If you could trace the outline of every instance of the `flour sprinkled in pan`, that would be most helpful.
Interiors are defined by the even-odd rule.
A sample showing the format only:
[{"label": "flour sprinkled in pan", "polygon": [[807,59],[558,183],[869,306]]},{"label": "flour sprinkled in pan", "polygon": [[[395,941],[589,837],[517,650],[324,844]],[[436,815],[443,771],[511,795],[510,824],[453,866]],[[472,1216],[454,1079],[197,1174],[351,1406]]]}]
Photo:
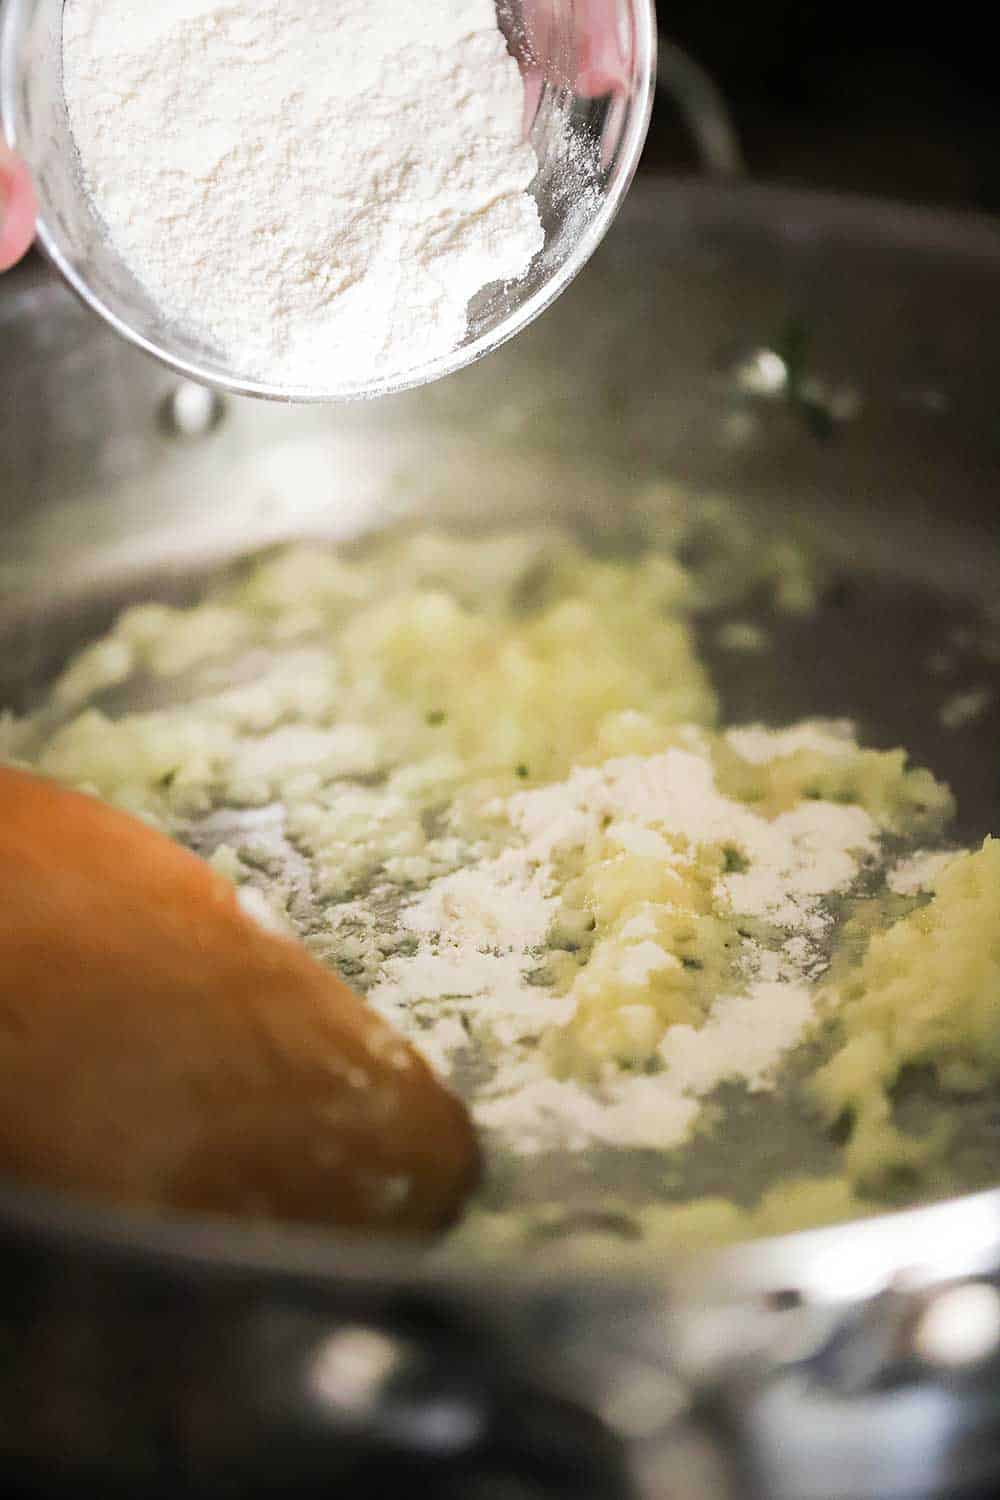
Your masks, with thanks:
[{"label": "flour sprinkled in pan", "polygon": [[[368,998],[422,1047],[438,1066],[457,1067],[471,1050],[491,1060],[492,1074],[474,1106],[481,1125],[516,1139],[521,1149],[578,1148],[597,1140],[617,1146],[667,1147],[685,1139],[698,1115],[698,1100],[727,1079],[740,1079],[752,1090],[771,1088],[780,1059],[801,1038],[813,1016],[810,982],[825,968],[824,938],[831,921],[824,899],[849,887],[876,849],[877,824],[863,808],[812,799],[771,817],[720,790],[711,737],[692,731],[659,755],[616,757],[599,766],[574,769],[567,778],[493,802],[485,810],[505,827],[509,845],[499,854],[438,880],[401,912],[401,927],[414,946],[386,961]],[[824,733],[817,728],[793,739],[755,729],[751,741],[765,766],[804,746],[826,748]],[[585,949],[559,934],[578,928],[592,923]],[[841,736],[835,746],[846,754],[852,743]]]},{"label": "flour sprinkled in pan", "polygon": [[[701,572],[666,551],[599,558],[559,531],[458,539],[431,533],[390,538],[360,557],[312,547],[288,548],[219,583],[195,609],[139,605],[71,664],[39,716],[0,727],[7,754],[136,812],[211,858],[262,916],[296,933],[403,1030],[466,1098],[482,1130],[489,1169],[481,1206],[507,1225],[547,1203],[557,1217],[604,1202],[611,1182],[629,1214],[672,1213],[679,1197],[722,1192],[726,1233],[742,1232],[735,1200],[767,1182],[796,1123],[808,1113],[816,1152],[809,1171],[846,1173],[802,1199],[800,1221],[855,1211],[856,1189],[882,1191],[886,1172],[931,1160],[939,1136],[885,1135],[897,1056],[926,1062],[927,1035],[951,1036],[946,1086],[977,1089],[989,1073],[995,984],[972,973],[973,943],[955,969],[926,888],[942,883],[961,922],[991,924],[994,850],[985,863],[933,865],[954,802],[948,790],[899,751],[867,750],[841,721],[719,729],[719,703],[699,651],[695,615],[773,590],[780,613],[788,552],[739,527],[714,544],[692,531]],[[934,1006],[910,1003],[920,976],[906,968],[914,944],[935,968]],[[982,1035],[968,1039],[958,1018],[970,987],[982,994]],[[833,1137],[851,1111],[865,1122],[857,1151]],[[698,1150],[673,1151],[698,1134]]]}]

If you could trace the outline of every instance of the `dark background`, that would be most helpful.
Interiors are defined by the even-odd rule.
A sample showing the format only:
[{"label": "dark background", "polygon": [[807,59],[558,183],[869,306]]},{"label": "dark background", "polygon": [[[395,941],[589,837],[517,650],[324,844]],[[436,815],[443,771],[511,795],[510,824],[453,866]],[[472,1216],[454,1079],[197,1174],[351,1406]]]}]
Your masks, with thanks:
[{"label": "dark background", "polygon": [[[661,32],[691,53],[714,77],[729,101],[752,175],[788,184],[881,194],[908,201],[1000,213],[1000,66],[988,6],[979,15],[965,4],[937,4],[923,13],[880,0],[862,4],[822,5],[803,0],[657,0]],[[674,115],[660,103],[644,161],[645,170],[691,168],[693,152]]]}]

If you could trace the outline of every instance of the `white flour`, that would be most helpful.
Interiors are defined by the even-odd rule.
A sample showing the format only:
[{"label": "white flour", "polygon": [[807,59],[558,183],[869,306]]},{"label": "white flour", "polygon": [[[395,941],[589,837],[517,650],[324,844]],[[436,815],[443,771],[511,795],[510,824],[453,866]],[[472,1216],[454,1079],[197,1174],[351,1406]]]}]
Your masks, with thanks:
[{"label": "white flour", "polygon": [[399,375],[458,346],[467,331],[467,303],[484,285],[522,276],[544,240],[534,200],[526,193],[538,163],[522,136],[524,85],[499,29],[491,0],[161,0],[67,0],[64,15],[65,96],[86,184],[114,245],[169,320],[213,345],[246,375],[297,385],[354,383]]},{"label": "white flour", "polygon": [[893,893],[904,896],[913,896],[934,891],[937,881],[946,868],[956,857],[956,851],[919,851],[898,864],[887,874],[887,886]]},{"label": "white flour", "polygon": [[[369,998],[446,1072],[469,1045],[494,1059],[495,1075],[472,1106],[481,1126],[507,1136],[523,1152],[581,1148],[596,1140],[614,1146],[670,1147],[686,1138],[696,1121],[701,1099],[726,1079],[741,1079],[751,1091],[770,1087],[780,1058],[802,1037],[812,1017],[812,982],[827,965],[822,943],[830,924],[823,898],[848,888],[875,847],[876,825],[861,807],[809,800],[771,820],[717,791],[709,750],[693,735],[690,748],[612,760],[599,767],[574,770],[564,781],[519,793],[489,809],[509,820],[513,848],[433,883],[401,916],[413,949],[387,959]],[[557,860],[576,850],[593,850],[600,837],[628,852],[684,870],[691,854],[676,851],[677,835],[689,841],[689,849],[720,844],[739,847],[746,866],[719,877],[714,894],[719,910],[765,922],[779,934],[775,947],[746,936],[739,958],[745,986],[716,1000],[703,1026],[671,1025],[657,1049],[658,1072],[648,1076],[609,1066],[595,1085],[553,1077],[537,1045],[546,1032],[571,1020],[577,1002],[534,980],[558,906]],[[639,1002],[619,1009],[621,1023],[642,1030],[654,1019],[640,992],[653,976],[681,962],[657,943],[653,907],[646,906],[621,928],[617,982],[636,990]],[[756,729],[748,737],[763,760],[787,752],[787,736]]]},{"label": "white flour", "polygon": [[855,747],[853,728],[850,722],[841,720],[825,721],[810,720],[778,730],[771,730],[756,726],[744,726],[730,729],[725,736],[743,759],[753,764],[765,764],[780,756],[785,756],[804,750],[831,756],[850,754]]}]

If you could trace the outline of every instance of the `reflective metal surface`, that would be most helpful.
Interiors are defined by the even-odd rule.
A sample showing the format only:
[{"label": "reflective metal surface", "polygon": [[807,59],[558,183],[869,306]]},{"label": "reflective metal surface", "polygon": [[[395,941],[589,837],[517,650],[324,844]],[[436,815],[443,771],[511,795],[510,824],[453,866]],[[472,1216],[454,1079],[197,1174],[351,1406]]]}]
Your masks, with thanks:
[{"label": "reflective metal surface", "polygon": [[[833,560],[830,592],[814,620],[790,624],[773,658],[751,669],[712,659],[728,716],[781,720],[812,712],[854,714],[870,743],[903,743],[957,789],[965,838],[1000,825],[996,712],[957,735],[940,723],[942,687],[919,666],[942,636],[956,640],[1000,584],[996,492],[1000,352],[989,311],[1000,301],[1000,234],[989,224],[758,190],[670,185],[636,194],[599,258],[548,317],[493,359],[434,388],[335,412],[210,403],[106,334],[34,265],[0,285],[0,704],[27,705],[69,652],[133,596],[187,597],[205,572],[256,546],[295,535],[353,538],[414,510],[472,528],[542,516],[566,519],[599,539],[654,525],[657,483],[726,494],[823,542]],[[821,1496],[926,1495],[996,1476],[1000,1386],[986,1308],[1000,1270],[1000,1196],[988,1191],[940,1206],[663,1267],[651,1284],[614,1287],[529,1278],[429,1277],[400,1253],[219,1226],[136,1224],[10,1193],[0,1200],[0,1450],[50,1487],[98,1474],[106,1492],[215,1494],[228,1479],[237,1493],[307,1492],[383,1465],[387,1485],[419,1447],[440,1494],[583,1494],[588,1473],[601,1494]],[[955,645],[957,685],[970,687],[998,670]]]}]

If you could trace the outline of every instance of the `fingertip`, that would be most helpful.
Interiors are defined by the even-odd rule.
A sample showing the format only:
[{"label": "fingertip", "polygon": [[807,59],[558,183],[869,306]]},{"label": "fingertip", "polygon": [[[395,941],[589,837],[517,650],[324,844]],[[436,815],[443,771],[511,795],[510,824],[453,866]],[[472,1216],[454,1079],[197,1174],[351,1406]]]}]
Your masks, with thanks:
[{"label": "fingertip", "polygon": [[543,87],[543,78],[541,73],[535,66],[525,70],[523,75],[524,95],[523,130],[525,139],[529,138],[538,109]]},{"label": "fingertip", "polygon": [[0,249],[0,272],[7,270],[22,258],[33,242],[37,215],[37,203],[33,184],[24,164],[15,158],[8,158],[6,152],[0,147]]}]

